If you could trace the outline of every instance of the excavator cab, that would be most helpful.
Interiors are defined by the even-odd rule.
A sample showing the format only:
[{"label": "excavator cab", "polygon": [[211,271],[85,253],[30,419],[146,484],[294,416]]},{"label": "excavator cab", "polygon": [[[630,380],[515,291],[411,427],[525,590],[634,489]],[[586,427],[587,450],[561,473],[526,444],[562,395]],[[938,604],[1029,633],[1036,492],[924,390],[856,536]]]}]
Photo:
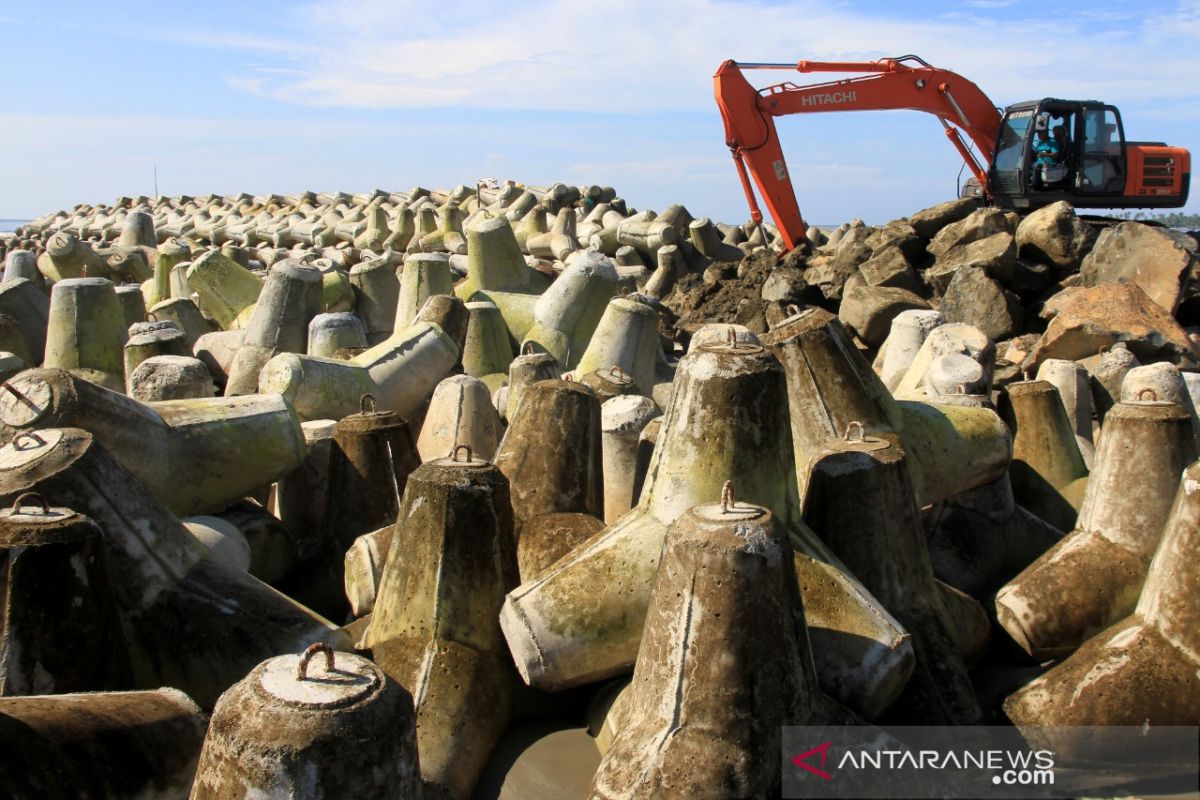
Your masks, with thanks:
[{"label": "excavator cab", "polygon": [[[1098,101],[1074,101],[1049,98],[1016,104],[1005,109],[987,179],[994,204],[1026,212],[1063,199],[1082,208],[1178,207],[1187,201],[1189,164],[1186,151],[1159,143],[1126,141],[1118,108]],[[1054,141],[1052,149],[1038,142]]]}]

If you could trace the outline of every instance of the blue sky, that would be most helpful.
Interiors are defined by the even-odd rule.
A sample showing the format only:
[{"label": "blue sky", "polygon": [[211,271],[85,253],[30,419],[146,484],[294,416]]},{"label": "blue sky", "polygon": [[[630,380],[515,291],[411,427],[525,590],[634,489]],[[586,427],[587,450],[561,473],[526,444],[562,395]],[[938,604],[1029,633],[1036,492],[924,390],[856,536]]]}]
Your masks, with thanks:
[{"label": "blue sky", "polygon": [[[105,202],[123,194],[151,194],[155,165],[163,194],[398,189],[419,185],[449,187],[484,177],[613,185],[634,207],[657,208],[680,201],[696,214],[736,223],[748,216],[712,96],[712,74],[721,61],[863,60],[913,53],[975,81],[998,105],[1046,96],[1098,98],[1120,106],[1128,138],[1166,141],[1200,153],[1200,0],[1155,3],[967,0],[956,2],[749,2],[730,0],[483,3],[398,0],[319,0],[304,3],[208,1],[202,4],[5,1],[0,7],[0,67],[5,89],[0,107],[0,217],[31,217],[79,202]],[[786,117],[778,122],[802,210],[811,222],[832,223],[858,216],[876,224],[953,196],[960,162],[934,117],[910,111]],[[759,85],[812,75],[754,73]],[[1186,210],[1200,211],[1200,188]]]}]

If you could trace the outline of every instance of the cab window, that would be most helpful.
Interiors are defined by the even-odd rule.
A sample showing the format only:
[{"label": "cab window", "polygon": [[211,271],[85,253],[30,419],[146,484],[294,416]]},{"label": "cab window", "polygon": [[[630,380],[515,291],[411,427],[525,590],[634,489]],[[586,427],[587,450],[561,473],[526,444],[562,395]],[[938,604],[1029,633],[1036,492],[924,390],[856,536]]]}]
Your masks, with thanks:
[{"label": "cab window", "polygon": [[1033,119],[1033,114],[1031,110],[1010,112],[1005,118],[1002,123],[997,146],[997,151],[994,167],[1000,171],[1018,170],[1022,158],[1027,133]]},{"label": "cab window", "polygon": [[1109,109],[1092,108],[1085,111],[1085,152],[1090,155],[1118,156],[1121,152],[1120,135],[1117,119],[1113,111]]}]

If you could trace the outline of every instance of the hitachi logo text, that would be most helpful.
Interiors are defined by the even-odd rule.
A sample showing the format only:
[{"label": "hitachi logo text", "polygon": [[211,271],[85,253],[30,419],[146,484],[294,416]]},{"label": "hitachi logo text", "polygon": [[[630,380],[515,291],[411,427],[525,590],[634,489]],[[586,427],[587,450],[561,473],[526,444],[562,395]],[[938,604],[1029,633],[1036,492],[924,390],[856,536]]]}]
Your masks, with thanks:
[{"label": "hitachi logo text", "polygon": [[838,92],[818,94],[804,96],[801,100],[801,106],[810,106],[830,104],[843,104],[855,102],[856,98],[856,92],[852,91],[845,91],[843,92]]}]

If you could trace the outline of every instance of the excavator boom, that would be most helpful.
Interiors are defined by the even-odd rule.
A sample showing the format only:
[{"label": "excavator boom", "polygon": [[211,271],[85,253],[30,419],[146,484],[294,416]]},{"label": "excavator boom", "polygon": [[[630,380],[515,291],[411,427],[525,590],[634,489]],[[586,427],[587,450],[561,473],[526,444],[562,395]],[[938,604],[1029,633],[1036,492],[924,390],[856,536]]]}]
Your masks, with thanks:
[{"label": "excavator boom", "polygon": [[[821,112],[906,109],[927,112],[939,118],[948,137],[987,193],[987,164],[979,162],[963,138],[964,133],[986,159],[992,158],[1002,119],[999,110],[974,83],[950,71],[933,67],[913,55],[865,62],[826,62],[800,61],[788,64],[723,62],[714,77],[715,96],[724,121],[727,139],[756,224],[763,220],[751,184],[751,176],[789,251],[803,242],[807,226],[801,216],[773,118],[790,114]],[[751,69],[791,69],[799,72],[868,73],[853,78],[802,86],[787,81],[758,90],[749,84],[742,71]]]}]

